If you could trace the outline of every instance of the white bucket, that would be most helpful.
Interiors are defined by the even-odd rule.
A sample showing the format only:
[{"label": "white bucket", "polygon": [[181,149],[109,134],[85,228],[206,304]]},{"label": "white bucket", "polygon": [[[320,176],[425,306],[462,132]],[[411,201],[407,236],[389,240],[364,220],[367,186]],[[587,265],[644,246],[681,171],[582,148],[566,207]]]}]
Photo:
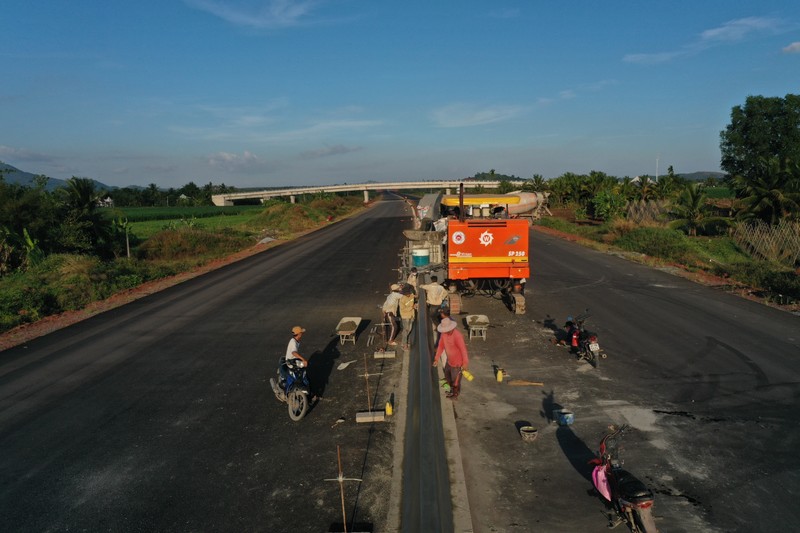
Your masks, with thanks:
[{"label": "white bucket", "polygon": [[430,251],[427,249],[417,249],[412,251],[412,258],[413,266],[418,267],[427,266],[430,262]]}]

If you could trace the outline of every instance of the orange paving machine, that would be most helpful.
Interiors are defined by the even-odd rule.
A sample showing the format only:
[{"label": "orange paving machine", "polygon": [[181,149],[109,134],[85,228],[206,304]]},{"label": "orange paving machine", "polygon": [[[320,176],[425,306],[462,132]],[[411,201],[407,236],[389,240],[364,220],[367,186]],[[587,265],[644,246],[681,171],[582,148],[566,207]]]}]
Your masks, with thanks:
[{"label": "orange paving machine", "polygon": [[418,214],[417,225],[420,229],[404,231],[407,241],[402,270],[407,271],[413,266],[422,274],[435,275],[450,288],[449,302],[451,313],[455,314],[461,311],[461,296],[482,293],[495,295],[499,292],[510,308],[519,315],[525,312],[524,285],[530,275],[529,252],[529,220],[510,215],[510,206],[520,204],[520,196],[513,194],[463,194],[463,187],[458,195],[429,194],[422,198],[417,207]]}]

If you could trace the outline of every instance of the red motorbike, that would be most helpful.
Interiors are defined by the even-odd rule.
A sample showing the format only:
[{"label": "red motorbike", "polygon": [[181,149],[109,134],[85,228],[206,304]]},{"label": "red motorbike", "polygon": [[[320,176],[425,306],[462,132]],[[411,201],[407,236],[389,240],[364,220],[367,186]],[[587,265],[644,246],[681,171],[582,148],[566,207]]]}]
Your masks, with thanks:
[{"label": "red motorbike", "polygon": [[568,340],[572,349],[579,359],[584,359],[596,368],[599,368],[600,358],[606,358],[606,354],[601,350],[597,334],[587,330],[585,326],[585,321],[590,317],[589,313],[576,316],[575,318],[568,317],[565,327],[567,331]]},{"label": "red motorbike", "polygon": [[609,516],[609,527],[613,528],[625,521],[633,533],[657,533],[652,510],[654,499],[653,493],[645,484],[621,467],[623,462],[619,458],[619,441],[623,433],[630,427],[626,424],[619,427],[610,426],[609,431],[600,442],[599,451],[599,456],[591,460],[590,464],[595,465],[592,475],[592,480],[595,488],[612,506],[615,513]]}]

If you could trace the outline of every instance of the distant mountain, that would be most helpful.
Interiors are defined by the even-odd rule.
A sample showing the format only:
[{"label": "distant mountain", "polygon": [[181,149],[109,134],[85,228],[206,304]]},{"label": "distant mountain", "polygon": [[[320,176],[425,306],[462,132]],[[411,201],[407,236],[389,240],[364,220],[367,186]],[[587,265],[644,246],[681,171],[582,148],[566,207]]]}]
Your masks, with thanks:
[{"label": "distant mountain", "polygon": [[726,175],[726,173],[708,171],[704,172],[699,172],[687,173],[677,174],[677,175],[688,180],[693,181],[704,181],[709,178],[712,177],[719,181],[723,179]]},{"label": "distant mountain", "polygon": [[[33,186],[37,175],[17,169],[17,168],[0,161],[0,174],[7,183],[18,184],[25,186]],[[50,191],[66,186],[66,181],[55,178],[48,178],[46,189]],[[101,190],[110,190],[117,189],[118,187],[106,185],[96,180],[92,179],[95,184],[96,189]]]}]

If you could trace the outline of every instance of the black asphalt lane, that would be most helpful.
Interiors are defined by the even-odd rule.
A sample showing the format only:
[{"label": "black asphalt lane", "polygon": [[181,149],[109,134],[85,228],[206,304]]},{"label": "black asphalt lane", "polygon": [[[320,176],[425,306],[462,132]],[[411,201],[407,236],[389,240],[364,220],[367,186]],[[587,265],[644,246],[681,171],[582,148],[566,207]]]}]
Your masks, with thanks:
[{"label": "black asphalt lane", "polygon": [[[487,314],[492,322],[487,340],[472,339],[469,345],[474,382],[466,383],[455,412],[475,532],[548,531],[605,532],[605,505],[591,487],[589,461],[608,424],[630,423],[633,429],[624,438],[625,467],[656,491],[655,513],[660,532],[796,531],[800,513],[796,501],[800,488],[797,454],[800,443],[800,318],[714,289],[697,285],[674,275],[532,231],[532,274],[526,288],[527,314],[515,317],[498,301],[479,297],[464,299],[464,313]],[[587,323],[609,356],[595,369],[550,342],[567,317],[588,310],[591,315]],[[548,421],[554,408],[570,408],[576,415],[572,426],[560,427]],[[540,428],[534,443],[522,441],[517,430],[524,423]],[[493,364],[505,368],[510,376],[501,384],[494,380]],[[545,383],[541,386],[508,386],[508,378]]]},{"label": "black asphalt lane", "polygon": [[[3,530],[224,531],[323,531],[341,522],[338,483],[323,480],[337,477],[336,446],[341,444],[344,476],[365,480],[345,483],[348,517],[375,531],[385,531],[385,517],[399,502],[388,498],[397,418],[374,426],[355,424],[355,413],[366,408],[364,355],[372,355],[363,330],[356,346],[339,344],[333,328],[343,315],[375,320],[395,269],[409,215],[401,201],[380,203],[363,215],[0,354],[0,514]],[[794,530],[800,518],[795,502],[800,488],[800,471],[797,467],[800,319],[672,275],[534,232],[532,236],[532,276],[527,286],[528,314],[515,317],[495,299],[465,298],[464,311],[488,315],[492,321],[487,340],[469,340],[474,380],[454,405],[474,531],[605,531],[604,505],[590,487],[588,464],[608,423],[628,422],[634,427],[625,439],[625,466],[655,489],[658,525],[661,532]],[[295,324],[308,328],[302,350],[312,357],[313,379],[325,398],[299,423],[293,423],[266,384]],[[588,323],[609,356],[595,370],[549,342],[566,317],[588,309],[592,315]],[[395,390],[401,362],[367,360],[372,403],[381,405]],[[544,382],[544,387],[498,384],[491,366],[502,365],[513,379]],[[546,420],[557,406],[574,410],[575,424],[561,428]],[[540,428],[534,443],[522,442],[517,428],[525,422]],[[338,363],[356,361],[340,372]],[[330,428],[340,416],[347,422]]]},{"label": "black asphalt lane", "polygon": [[[325,531],[342,525],[339,483],[324,480],[337,478],[337,445],[341,446],[344,477],[363,479],[362,483],[344,482],[348,520],[380,532],[385,524],[393,463],[395,420],[377,424],[355,424],[356,414],[370,403],[382,408],[399,380],[401,360],[374,360],[366,344],[368,327],[380,317],[379,307],[396,277],[397,254],[403,243],[402,229],[410,227],[410,212],[402,200],[380,202],[366,213],[7,351],[0,353],[0,528],[4,531]],[[301,351],[311,358],[310,375],[322,398],[299,424],[289,420],[286,405],[278,402],[267,384],[289,339],[291,327],[298,324],[306,328]],[[364,320],[357,344],[341,345],[334,327],[343,316],[361,316]],[[346,361],[356,361],[341,371],[336,367]],[[370,372],[368,397],[364,374]],[[342,416],[346,422],[331,427]]]}]

